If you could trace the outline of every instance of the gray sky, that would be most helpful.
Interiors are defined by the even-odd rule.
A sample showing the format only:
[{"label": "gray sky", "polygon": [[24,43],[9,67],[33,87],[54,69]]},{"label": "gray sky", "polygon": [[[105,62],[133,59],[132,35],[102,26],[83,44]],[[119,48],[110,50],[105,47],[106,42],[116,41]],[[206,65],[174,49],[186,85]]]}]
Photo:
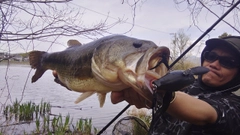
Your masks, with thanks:
[{"label": "gray sky", "polygon": [[[157,45],[162,46],[169,46],[172,38],[172,33],[176,33],[179,29],[183,29],[186,34],[190,36],[191,41],[193,42],[204,33],[202,32],[192,25],[192,21],[190,17],[190,13],[187,8],[184,4],[177,6],[173,3],[173,0],[147,0],[141,4],[137,7],[136,12],[135,25],[131,32],[127,33],[126,35],[135,37],[154,41]],[[108,13],[110,17],[109,21],[116,21],[112,18],[128,18],[127,23],[115,26],[114,28],[110,30],[113,34],[121,34],[129,30],[131,27],[133,12],[129,5],[125,4],[121,4],[121,0],[90,0],[92,1],[84,0],[75,0],[71,2],[86,9],[84,17],[84,22],[90,23],[96,21],[100,18],[105,18]],[[203,11],[200,15],[197,21],[198,26],[202,31],[206,31],[218,18],[212,15],[208,12]],[[226,23],[221,22],[204,39],[205,40],[211,37],[217,37],[224,32],[226,32],[233,35],[238,33],[231,28],[225,24]],[[222,11],[217,8],[213,11],[220,16],[222,15]],[[231,23],[232,19],[232,15],[228,15],[225,20]],[[193,49],[197,50],[200,46],[197,46]],[[87,40],[82,39],[82,42],[87,42]]]},{"label": "gray sky", "polygon": [[[129,32],[125,35],[143,39],[150,40],[154,42],[160,46],[169,46],[171,42],[172,38],[172,34],[177,32],[179,29],[183,29],[186,34],[190,36],[191,41],[194,42],[203,33],[196,27],[192,25],[192,21],[190,17],[190,13],[187,8],[187,6],[183,4],[177,7],[173,2],[173,0],[147,0],[136,8],[135,25],[131,32]],[[132,9],[127,3],[121,4],[122,0],[74,0],[69,3],[70,6],[80,8],[84,13],[82,18],[85,25],[90,25],[98,22],[101,20],[105,20],[108,15],[108,23],[115,22],[119,18],[125,18],[127,22],[117,25],[109,30],[113,34],[122,34],[128,31],[132,26],[132,20],[133,14]],[[214,16],[207,12],[203,11],[200,15],[197,21],[198,26],[202,31],[206,31],[218,18]],[[217,37],[224,32],[234,35],[238,34],[234,30],[225,24],[226,23],[221,22],[204,39],[205,40],[212,37]],[[66,44],[69,39],[74,38],[78,39],[81,43],[87,43],[92,40],[80,37],[67,37],[58,39],[58,41]],[[50,51],[59,51],[64,50],[67,46],[62,46],[54,45]],[[35,49],[42,50],[46,50],[49,46],[36,45]],[[196,54],[199,52],[204,45],[194,47],[195,53]],[[231,23],[233,15],[229,15],[224,19]],[[215,13],[221,16],[223,12],[216,8]],[[19,52],[21,48],[13,50]]]}]

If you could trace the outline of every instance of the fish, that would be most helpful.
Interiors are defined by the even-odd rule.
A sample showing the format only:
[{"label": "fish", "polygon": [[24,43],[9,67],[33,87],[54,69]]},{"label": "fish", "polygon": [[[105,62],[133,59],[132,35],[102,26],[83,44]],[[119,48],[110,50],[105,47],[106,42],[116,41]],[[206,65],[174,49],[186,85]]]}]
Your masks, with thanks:
[{"label": "fish", "polygon": [[68,48],[62,51],[47,53],[49,52],[34,50],[29,53],[29,61],[32,69],[37,69],[32,77],[32,83],[36,82],[43,75],[46,70],[52,70],[57,72],[57,82],[66,87],[67,89],[81,93],[79,97],[76,99],[75,103],[79,103],[93,94],[97,93],[100,105],[102,108],[105,102],[106,94],[112,91],[119,91],[130,88],[134,89],[138,93],[148,101],[151,102],[152,98],[152,93],[149,89],[152,87],[151,80],[157,79],[166,74],[168,70],[167,66],[170,55],[170,51],[168,47],[164,46],[158,46],[152,41],[140,39],[123,35],[114,34],[112,35],[106,36],[85,44],[81,44],[78,40],[72,39],[67,42]]}]

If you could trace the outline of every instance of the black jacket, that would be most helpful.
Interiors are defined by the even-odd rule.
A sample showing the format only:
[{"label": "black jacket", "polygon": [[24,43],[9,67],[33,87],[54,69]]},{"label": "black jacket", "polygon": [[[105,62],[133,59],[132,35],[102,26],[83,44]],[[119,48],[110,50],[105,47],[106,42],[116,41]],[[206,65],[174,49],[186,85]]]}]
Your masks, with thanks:
[{"label": "black jacket", "polygon": [[216,90],[212,89],[201,84],[200,81],[194,81],[196,82],[192,85],[186,88],[184,91],[185,92],[208,103],[213,106],[216,110],[218,114],[218,117],[216,123],[203,126],[194,125],[189,123],[188,122],[176,119],[166,113],[162,116],[161,117],[155,116],[156,117],[153,117],[158,119],[158,123],[153,129],[155,130],[149,134],[154,135],[239,135],[240,133],[240,97],[232,93],[233,90],[234,92],[237,88],[232,89]]}]

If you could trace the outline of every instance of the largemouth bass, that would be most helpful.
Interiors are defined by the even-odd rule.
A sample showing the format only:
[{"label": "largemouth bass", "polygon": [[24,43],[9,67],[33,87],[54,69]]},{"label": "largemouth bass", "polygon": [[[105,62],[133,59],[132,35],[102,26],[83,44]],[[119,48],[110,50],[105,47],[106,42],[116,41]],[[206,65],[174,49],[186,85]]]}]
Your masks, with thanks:
[{"label": "largemouth bass", "polygon": [[135,90],[148,101],[151,102],[152,98],[152,94],[150,90],[151,80],[159,78],[167,73],[167,67],[160,61],[168,62],[170,52],[168,48],[164,46],[159,47],[154,43],[150,41],[138,39],[121,35],[110,35],[112,36],[107,36],[83,45],[76,40],[69,40],[68,43],[69,47],[65,50],[60,52],[49,53],[41,51],[33,51],[29,53],[30,64],[32,68],[37,70],[32,78],[32,82],[36,82],[44,73],[48,69],[56,71],[58,75],[59,82],[71,90],[82,93],[75,103],[78,103],[95,93],[97,93],[100,101],[100,108],[104,105],[106,93],[113,91],[120,91],[124,89],[131,88]]}]

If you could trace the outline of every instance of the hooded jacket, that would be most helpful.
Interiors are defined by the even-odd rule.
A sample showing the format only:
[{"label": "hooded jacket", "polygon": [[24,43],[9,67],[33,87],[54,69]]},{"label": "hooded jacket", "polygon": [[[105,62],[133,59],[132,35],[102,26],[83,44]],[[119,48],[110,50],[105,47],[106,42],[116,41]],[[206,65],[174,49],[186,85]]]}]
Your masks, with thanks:
[{"label": "hooded jacket", "polygon": [[[240,97],[232,93],[240,88],[240,72],[229,82],[225,84],[220,87],[211,87],[204,85],[201,80],[201,76],[199,76],[195,83],[186,88],[184,91],[190,95],[194,96],[199,99],[204,101],[211,105],[217,111],[218,117],[215,123],[202,126],[193,124],[177,119],[166,113],[161,116],[154,116],[156,124],[154,124],[153,132],[149,133],[152,135],[217,135],[215,134],[222,135],[238,135],[240,132],[239,124],[240,126]],[[201,64],[203,64],[203,55],[206,51],[210,51],[216,47],[221,46],[226,46],[232,50],[235,55],[240,58],[240,36],[230,36],[223,38],[218,38],[210,39],[206,41],[206,46],[203,50],[201,56]]]},{"label": "hooded jacket", "polygon": [[[206,41],[206,45],[201,54],[201,65],[202,65],[204,60],[203,55],[206,51],[210,51],[217,47],[222,46],[229,48],[238,59],[240,59],[240,36],[227,36],[229,37],[220,38],[216,38],[210,39]],[[238,90],[240,87],[240,67],[238,67],[239,69],[239,71],[235,77],[231,81],[226,84],[219,87],[210,87],[203,84],[201,80],[202,80],[200,75],[198,78],[199,78],[198,80],[202,87],[207,90],[213,91],[217,91],[232,92]]]}]

